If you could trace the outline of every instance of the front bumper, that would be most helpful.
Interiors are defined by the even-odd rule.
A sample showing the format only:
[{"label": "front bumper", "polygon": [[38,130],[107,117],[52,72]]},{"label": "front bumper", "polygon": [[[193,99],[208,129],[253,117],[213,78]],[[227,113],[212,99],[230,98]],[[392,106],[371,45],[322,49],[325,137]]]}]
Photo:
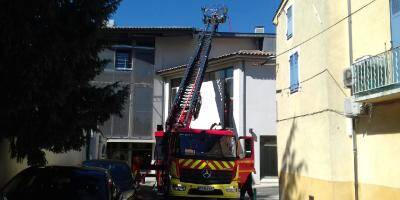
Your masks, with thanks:
[{"label": "front bumper", "polygon": [[[229,184],[218,184],[206,185],[183,182],[182,182],[178,179],[172,179],[171,182],[170,195],[172,196],[183,197],[196,197],[219,198],[239,198],[240,196],[240,191],[238,187],[238,183],[234,181]],[[198,188],[203,186],[210,186],[214,189],[210,191],[203,191],[198,189]]]}]

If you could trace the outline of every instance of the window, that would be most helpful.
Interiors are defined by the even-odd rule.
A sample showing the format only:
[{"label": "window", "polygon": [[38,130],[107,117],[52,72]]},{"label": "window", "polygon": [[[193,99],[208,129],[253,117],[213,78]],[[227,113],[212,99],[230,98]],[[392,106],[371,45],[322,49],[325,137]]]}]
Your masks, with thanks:
[{"label": "window", "polygon": [[121,70],[131,70],[132,68],[132,61],[131,51],[129,50],[118,50],[117,49],[116,54],[115,68]]},{"label": "window", "polygon": [[392,0],[392,5],[391,3],[392,10],[392,14],[395,15],[399,13],[400,9],[400,0]]},{"label": "window", "polygon": [[287,10],[286,14],[287,22],[287,39],[290,39],[292,37],[293,33],[293,9],[291,5]]},{"label": "window", "polygon": [[170,82],[170,88],[171,86],[170,95],[170,108],[174,102],[175,97],[178,92],[181,80],[180,78],[174,78],[176,79],[171,79]]},{"label": "window", "polygon": [[233,123],[233,68],[229,68],[225,70],[224,69],[225,74],[224,91],[225,96],[224,101],[224,122],[223,124],[225,128],[234,128]]},{"label": "window", "polygon": [[299,79],[298,62],[298,53],[296,52],[290,56],[290,92],[293,93],[298,91],[299,85]]}]

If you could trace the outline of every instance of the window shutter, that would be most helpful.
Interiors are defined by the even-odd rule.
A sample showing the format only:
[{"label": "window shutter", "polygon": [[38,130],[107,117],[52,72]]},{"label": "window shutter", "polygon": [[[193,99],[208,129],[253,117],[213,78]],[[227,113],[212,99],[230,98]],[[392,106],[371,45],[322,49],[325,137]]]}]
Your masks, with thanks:
[{"label": "window shutter", "polygon": [[392,2],[391,6],[392,8],[392,15],[393,15],[397,14],[400,10],[400,0],[391,0]]},{"label": "window shutter", "polygon": [[290,61],[290,90],[292,90],[293,80],[294,82],[293,74],[294,68],[294,64],[293,60],[294,61],[293,57],[295,56],[291,55],[290,58],[289,63]]},{"label": "window shutter", "polygon": [[293,27],[292,6],[290,6],[287,10],[286,16],[287,18],[287,39],[291,38],[292,37]]},{"label": "window shutter", "polygon": [[291,93],[296,92],[298,91],[299,83],[298,66],[298,53],[296,52],[295,54],[291,55],[290,60],[290,91]]}]

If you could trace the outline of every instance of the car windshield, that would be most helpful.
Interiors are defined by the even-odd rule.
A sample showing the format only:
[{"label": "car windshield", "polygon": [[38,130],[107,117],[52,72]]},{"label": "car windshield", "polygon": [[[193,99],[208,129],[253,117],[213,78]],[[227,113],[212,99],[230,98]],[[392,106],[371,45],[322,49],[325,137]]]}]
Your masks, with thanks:
[{"label": "car windshield", "polygon": [[131,173],[129,166],[123,163],[114,162],[98,161],[86,161],[82,163],[84,164],[82,165],[92,167],[97,167],[110,170],[112,178],[117,181],[120,181],[130,179]]},{"label": "car windshield", "polygon": [[232,136],[221,135],[205,134],[201,134],[181,133],[178,137],[178,147],[177,152],[179,157],[195,157],[193,156],[199,157],[215,159],[231,159],[236,158],[236,139]]},{"label": "car windshield", "polygon": [[92,170],[55,170],[37,169],[35,170],[26,171],[17,175],[2,191],[8,200],[21,199],[59,199],[96,200],[106,200],[108,195],[105,173]]}]

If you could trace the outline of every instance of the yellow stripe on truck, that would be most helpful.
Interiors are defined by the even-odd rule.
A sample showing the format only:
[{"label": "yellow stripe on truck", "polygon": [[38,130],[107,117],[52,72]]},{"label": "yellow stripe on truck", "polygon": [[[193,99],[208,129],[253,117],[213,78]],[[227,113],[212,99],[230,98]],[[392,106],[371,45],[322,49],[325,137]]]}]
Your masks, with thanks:
[{"label": "yellow stripe on truck", "polygon": [[226,169],[227,168],[231,168],[226,161],[222,161],[222,162]]},{"label": "yellow stripe on truck", "polygon": [[185,167],[187,167],[193,160],[192,159],[188,159],[183,165]]},{"label": "yellow stripe on truck", "polygon": [[208,163],[207,163],[209,167],[213,170],[217,170],[216,169],[214,166],[214,164],[213,166],[211,162],[210,162]]},{"label": "yellow stripe on truck", "polygon": [[217,167],[221,170],[223,169],[223,168],[219,162],[217,161],[213,161],[213,162],[216,166]]},{"label": "yellow stripe on truck", "polygon": [[196,160],[191,166],[192,169],[196,167],[196,165],[197,165],[202,161],[200,160]]},{"label": "yellow stripe on truck", "polygon": [[204,162],[197,168],[199,169],[203,169],[207,164],[208,163]]}]

